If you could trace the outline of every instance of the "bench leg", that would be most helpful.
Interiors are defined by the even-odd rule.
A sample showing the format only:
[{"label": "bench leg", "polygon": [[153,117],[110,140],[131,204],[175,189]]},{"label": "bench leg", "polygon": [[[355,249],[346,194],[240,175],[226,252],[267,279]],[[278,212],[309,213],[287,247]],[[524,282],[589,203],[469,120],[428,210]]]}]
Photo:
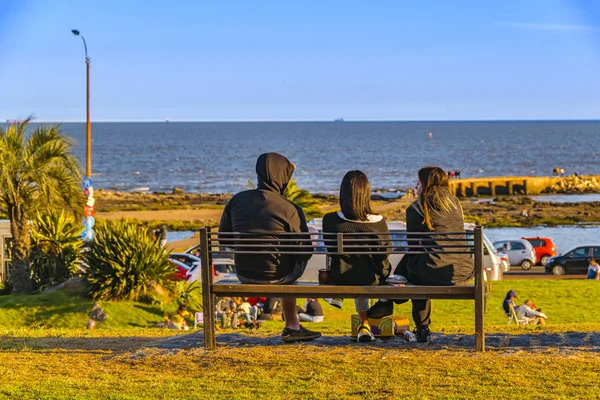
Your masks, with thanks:
[{"label": "bench leg", "polygon": [[215,324],[216,324],[214,308],[215,306],[215,296],[211,293],[209,288],[203,286],[203,302],[204,324],[204,345],[205,349],[216,349],[216,341]]},{"label": "bench leg", "polygon": [[476,290],[475,297],[475,324],[476,346],[476,351],[481,352],[485,351],[485,345],[484,322],[484,311],[485,303],[483,290]]},{"label": "bench leg", "polygon": [[201,264],[202,282],[203,309],[204,317],[204,345],[205,349],[216,349],[215,325],[216,323],[215,316],[215,297],[212,291],[212,261],[209,254],[210,244],[210,227],[203,227],[200,231]]}]

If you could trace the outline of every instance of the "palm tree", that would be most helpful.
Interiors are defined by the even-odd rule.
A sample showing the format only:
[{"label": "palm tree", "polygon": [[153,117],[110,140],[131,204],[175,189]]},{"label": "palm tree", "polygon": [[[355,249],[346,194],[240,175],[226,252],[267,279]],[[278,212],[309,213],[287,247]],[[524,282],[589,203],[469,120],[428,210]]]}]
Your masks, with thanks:
[{"label": "palm tree", "polygon": [[300,206],[303,210],[306,216],[309,220],[316,217],[321,217],[323,214],[319,207],[319,201],[313,197],[310,192],[297,186],[295,179],[291,178],[286,188],[284,195],[287,199]]},{"label": "palm tree", "polygon": [[28,134],[29,118],[23,122],[12,124],[6,129],[0,128],[0,210],[8,215],[13,242],[12,253],[12,262],[9,268],[9,274],[15,293],[30,293],[32,288],[29,261],[31,246],[29,220],[40,210],[47,210],[60,204],[69,206],[78,216],[82,210],[83,196],[79,187],[81,176],[78,165],[78,161],[71,153],[72,143],[68,138],[62,135],[59,126],[41,126],[34,129]]}]

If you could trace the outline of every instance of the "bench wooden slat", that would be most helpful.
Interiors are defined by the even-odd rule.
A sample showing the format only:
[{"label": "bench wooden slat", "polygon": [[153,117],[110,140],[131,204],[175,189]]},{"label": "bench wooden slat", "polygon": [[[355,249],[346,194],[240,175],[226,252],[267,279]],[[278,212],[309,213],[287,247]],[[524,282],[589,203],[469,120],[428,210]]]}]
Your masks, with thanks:
[{"label": "bench wooden slat", "polygon": [[[214,284],[211,265],[213,255],[221,252],[216,242],[218,234],[212,232],[209,226],[200,229],[200,249],[202,264],[202,280],[204,319],[204,344],[206,349],[216,349],[215,304],[218,295],[250,297],[259,296],[282,297],[328,297],[351,298],[357,297],[399,299],[443,299],[474,300],[475,310],[475,330],[476,334],[475,347],[477,351],[485,351],[484,315],[487,296],[490,288],[484,281],[485,273],[483,269],[483,230],[479,225],[467,233],[472,235],[472,244],[467,247],[467,253],[474,255],[474,285],[454,286],[353,286],[321,285],[316,282],[299,282],[289,285],[274,285],[242,284],[236,281],[221,281]],[[348,242],[345,250],[353,250],[345,253],[343,248],[336,249],[339,254],[376,254],[369,249],[362,251],[350,243],[352,234],[329,234],[338,236],[338,247],[344,240]],[[410,247],[399,249],[394,248],[392,254],[456,254],[445,249],[426,249],[416,252]],[[257,247],[256,253],[267,254],[302,254],[302,248],[294,246],[294,251],[287,251],[282,243],[283,252],[277,248],[262,251]],[[310,255],[317,246],[312,239],[308,248]],[[421,233],[406,232],[407,238],[413,234],[420,238]],[[252,238],[253,234],[244,234],[244,238]],[[293,238],[294,232],[285,235]]]},{"label": "bench wooden slat", "polygon": [[380,297],[387,298],[422,299],[458,299],[473,300],[475,295],[475,286],[471,285],[455,286],[393,286],[387,285],[369,286],[322,285],[315,282],[297,282],[291,285],[261,284],[244,284],[234,281],[221,281],[212,285],[212,292],[217,295],[252,297],[260,296],[273,297],[336,297],[343,298],[366,297],[376,298]]}]

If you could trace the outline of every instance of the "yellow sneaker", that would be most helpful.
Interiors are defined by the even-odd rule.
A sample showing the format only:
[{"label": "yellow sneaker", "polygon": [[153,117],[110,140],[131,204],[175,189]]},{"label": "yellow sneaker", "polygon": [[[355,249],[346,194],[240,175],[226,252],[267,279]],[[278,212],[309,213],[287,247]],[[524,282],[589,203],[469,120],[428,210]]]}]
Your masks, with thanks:
[{"label": "yellow sneaker", "polygon": [[376,340],[371,331],[370,326],[368,323],[362,323],[359,328],[358,330],[357,339],[358,342],[368,342]]}]

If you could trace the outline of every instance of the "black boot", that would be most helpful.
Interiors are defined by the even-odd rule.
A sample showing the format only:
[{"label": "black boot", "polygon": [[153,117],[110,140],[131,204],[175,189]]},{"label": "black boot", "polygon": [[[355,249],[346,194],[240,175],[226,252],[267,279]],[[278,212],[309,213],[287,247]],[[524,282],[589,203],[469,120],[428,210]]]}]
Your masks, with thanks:
[{"label": "black boot", "polygon": [[417,342],[425,343],[429,343],[431,340],[431,333],[428,327],[423,327],[419,328],[415,328],[414,331],[415,336],[416,334]]}]

